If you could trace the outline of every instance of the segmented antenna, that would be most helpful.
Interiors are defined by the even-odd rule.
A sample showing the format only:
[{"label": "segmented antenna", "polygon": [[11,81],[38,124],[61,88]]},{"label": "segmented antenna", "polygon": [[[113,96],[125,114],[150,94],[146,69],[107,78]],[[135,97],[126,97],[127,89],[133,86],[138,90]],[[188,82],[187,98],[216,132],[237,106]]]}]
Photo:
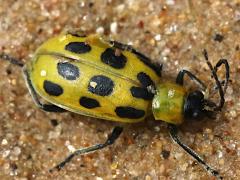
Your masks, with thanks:
[{"label": "segmented antenna", "polygon": [[[204,48],[203,53],[204,57],[208,66],[211,71],[212,75],[215,80],[218,90],[220,97],[219,105],[215,105],[214,109],[212,110],[217,111],[221,111],[222,108],[225,102],[224,93],[224,91],[218,77],[216,73],[216,69],[218,68],[213,68],[213,67],[209,60],[207,50],[205,49]],[[226,74],[226,80],[225,84],[227,85],[229,76],[229,71],[227,71]],[[226,89],[226,87],[223,88]],[[228,68],[229,70],[229,65]]]}]

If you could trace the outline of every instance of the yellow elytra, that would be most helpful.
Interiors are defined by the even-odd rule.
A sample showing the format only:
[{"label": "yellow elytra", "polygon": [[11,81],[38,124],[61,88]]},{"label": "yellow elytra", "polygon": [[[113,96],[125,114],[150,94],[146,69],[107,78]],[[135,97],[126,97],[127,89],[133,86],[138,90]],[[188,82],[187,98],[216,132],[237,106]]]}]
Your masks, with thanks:
[{"label": "yellow elytra", "polygon": [[120,50],[98,35],[92,35],[85,37],[78,36],[68,33],[60,35],[49,40],[39,47],[35,54],[33,59],[27,67],[27,71],[34,89],[39,95],[49,102],[62,108],[76,113],[108,120],[132,123],[144,120],[147,115],[151,113],[151,101],[153,97],[153,92],[148,92],[148,89],[153,89],[155,85],[160,81],[159,73],[153,70],[151,66],[147,66],[138,56],[127,50]]}]

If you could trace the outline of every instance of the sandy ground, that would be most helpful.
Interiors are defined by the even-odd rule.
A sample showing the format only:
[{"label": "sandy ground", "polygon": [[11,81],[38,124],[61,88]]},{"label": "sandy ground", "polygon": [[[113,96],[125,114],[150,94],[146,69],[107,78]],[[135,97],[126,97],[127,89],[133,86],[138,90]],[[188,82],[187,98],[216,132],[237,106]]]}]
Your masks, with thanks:
[{"label": "sandy ground", "polygon": [[[199,122],[187,122],[182,125],[180,135],[185,142],[202,156],[227,179],[240,179],[240,125],[239,121],[240,107],[239,99],[240,47],[240,0],[202,0],[198,1],[154,0],[98,0],[94,1],[68,0],[0,0],[0,52],[6,52],[26,62],[30,61],[36,48],[47,39],[64,31],[77,28],[83,31],[87,34],[96,32],[132,45],[155,61],[164,63],[163,79],[174,80],[179,70],[185,68],[196,74],[210,86],[213,81],[201,53],[203,47],[208,50],[211,62],[215,64],[219,58],[228,58],[231,69],[231,80],[226,95],[226,103],[222,112],[213,120],[205,119]],[[56,114],[43,112],[35,107],[28,92],[21,74],[21,70],[5,61],[0,61],[0,179],[14,179],[18,180],[35,179],[132,179],[136,180],[175,179],[214,179],[178,146],[171,141],[165,123],[154,121],[153,117],[149,117],[145,122],[130,125],[124,124],[125,129],[123,133],[114,145],[101,151],[76,158],[61,171],[50,174],[48,170],[67,155],[72,148],[85,147],[105,140],[108,134],[117,123],[82,116],[71,113]],[[223,75],[224,71],[220,69],[219,76]],[[192,85],[188,80],[187,85]]]}]

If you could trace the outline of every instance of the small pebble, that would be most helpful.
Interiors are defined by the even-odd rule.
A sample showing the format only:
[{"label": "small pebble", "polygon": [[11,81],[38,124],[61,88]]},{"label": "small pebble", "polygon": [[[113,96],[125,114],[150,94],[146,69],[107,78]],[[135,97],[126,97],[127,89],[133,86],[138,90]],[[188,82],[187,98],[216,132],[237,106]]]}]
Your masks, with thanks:
[{"label": "small pebble", "polygon": [[73,152],[77,149],[72,145],[68,145],[67,147],[70,152]]},{"label": "small pebble", "polygon": [[55,119],[51,119],[51,121],[50,121],[52,126],[56,126],[60,123],[57,122],[59,121]]},{"label": "small pebble", "polygon": [[17,156],[21,154],[21,148],[19,147],[14,147],[12,153]]},{"label": "small pebble", "polygon": [[222,42],[224,38],[224,36],[220,34],[216,33],[218,34],[215,34],[213,39],[218,42]]},{"label": "small pebble", "polygon": [[145,180],[152,180],[151,176],[150,175],[146,175],[145,178]]},{"label": "small pebble", "polygon": [[102,180],[104,179],[100,177],[96,177],[96,180]]},{"label": "small pebble", "polygon": [[96,33],[101,34],[105,33],[104,32],[104,28],[101,26],[102,27],[98,27],[96,30]]},{"label": "small pebble", "polygon": [[112,24],[111,22],[110,29],[111,33],[116,34],[117,33],[118,23],[117,22],[113,22]]},{"label": "small pebble", "polygon": [[164,159],[168,159],[170,155],[170,151],[164,150],[162,150],[161,154]]},{"label": "small pebble", "polygon": [[175,0],[166,0],[166,4],[169,5],[174,5],[175,4]]},{"label": "small pebble", "polygon": [[224,159],[220,159],[219,161],[219,165],[224,165],[225,162]]},{"label": "small pebble", "polygon": [[7,145],[8,143],[7,139],[3,139],[1,143],[3,145]]},{"label": "small pebble", "polygon": [[154,131],[156,132],[160,132],[160,127],[158,126],[154,126]]},{"label": "small pebble", "polygon": [[11,151],[10,150],[6,150],[2,152],[2,157],[4,158],[8,157]]},{"label": "small pebble", "polygon": [[161,36],[162,35],[159,34],[155,35],[154,39],[157,41],[160,41],[161,40]]}]

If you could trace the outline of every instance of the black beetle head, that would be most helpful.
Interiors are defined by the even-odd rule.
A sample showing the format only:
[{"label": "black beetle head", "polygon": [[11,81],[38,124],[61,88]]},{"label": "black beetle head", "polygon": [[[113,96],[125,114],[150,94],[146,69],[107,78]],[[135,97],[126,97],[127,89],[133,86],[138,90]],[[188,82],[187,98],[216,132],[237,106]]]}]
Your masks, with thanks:
[{"label": "black beetle head", "polygon": [[188,94],[188,95],[185,102],[184,107],[184,117],[188,119],[200,119],[205,115],[204,104],[205,102],[203,93],[200,91],[196,90]]}]

